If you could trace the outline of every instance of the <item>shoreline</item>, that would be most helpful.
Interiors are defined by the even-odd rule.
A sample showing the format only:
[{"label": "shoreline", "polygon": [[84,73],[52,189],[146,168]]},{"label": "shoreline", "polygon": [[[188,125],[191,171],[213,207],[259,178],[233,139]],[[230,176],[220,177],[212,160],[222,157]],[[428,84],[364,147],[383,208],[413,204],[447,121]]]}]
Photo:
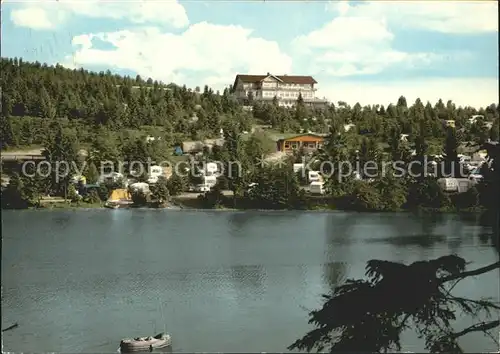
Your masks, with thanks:
[{"label": "shoreline", "polygon": [[[157,210],[181,211],[218,212],[297,212],[318,213],[336,213],[340,212],[363,213],[376,213],[380,214],[401,213],[428,213],[451,214],[480,214],[487,210],[483,208],[468,208],[464,209],[446,208],[431,208],[421,207],[409,209],[381,210],[357,210],[345,208],[330,208],[326,207],[322,208],[290,209],[269,209],[247,208],[232,208],[228,207],[208,208],[201,207],[200,205],[194,206],[188,206],[176,199],[173,203],[165,207],[152,207],[148,206],[140,207],[134,207],[134,206],[116,209],[104,207],[104,203],[95,204],[85,203],[56,203],[49,205],[34,207],[16,209],[14,208],[10,209],[4,208],[1,210],[15,210],[19,211],[26,210],[35,211],[78,210],[146,210],[150,211]],[[201,204],[199,201],[197,204]]]},{"label": "shoreline", "polygon": [[[441,207],[407,206],[392,209],[390,208],[375,208],[371,209],[366,207],[357,208],[347,204],[342,199],[346,197],[321,196],[309,195],[295,208],[288,208],[284,205],[278,208],[259,208],[257,204],[252,203],[253,205],[247,203],[248,201],[241,197],[233,197],[233,193],[228,190],[224,190],[219,201],[214,204],[210,201],[207,205],[207,199],[203,197],[206,193],[194,192],[184,192],[175,196],[170,196],[170,201],[163,206],[155,206],[155,202],[149,201],[147,205],[141,206],[127,205],[116,209],[166,210],[212,211],[230,211],[235,212],[258,211],[273,211],[277,212],[292,211],[314,212],[321,213],[344,212],[373,213],[432,213],[449,214],[472,213],[481,213],[486,210],[479,205],[466,207],[456,203],[456,201]],[[38,205],[25,208],[1,208],[4,210],[79,210],[114,209],[105,206],[107,202],[103,201],[95,203],[88,203],[83,201],[73,202],[61,199],[44,200]]]}]

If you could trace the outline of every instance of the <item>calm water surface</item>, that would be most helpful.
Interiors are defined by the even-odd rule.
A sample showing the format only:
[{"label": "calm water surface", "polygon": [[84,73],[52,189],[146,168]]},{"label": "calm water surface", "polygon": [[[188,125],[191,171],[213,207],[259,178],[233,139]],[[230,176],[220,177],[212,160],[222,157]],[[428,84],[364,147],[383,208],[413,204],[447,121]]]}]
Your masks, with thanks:
[{"label": "calm water surface", "polygon": [[[425,219],[408,214],[311,213],[267,212],[211,212],[128,210],[80,210],[75,211],[3,211],[2,304],[2,329],[18,321],[19,328],[4,333],[3,350],[17,352],[115,352],[122,337],[156,334],[166,328],[173,336],[173,351],[236,352],[286,351],[286,347],[309,330],[307,310],[317,308],[321,303],[320,296],[346,278],[363,276],[366,260],[375,259],[409,262],[455,253],[474,263],[470,267],[479,267],[498,260],[496,250],[480,241],[480,235],[486,231],[472,218],[466,221],[455,215],[435,215]],[[461,283],[457,291],[466,296],[499,298],[498,271]],[[481,336],[469,336],[462,342],[467,351],[491,351],[497,349],[493,340]],[[422,350],[421,343],[410,333],[403,338],[407,350]],[[465,319],[459,326],[467,326]]]}]

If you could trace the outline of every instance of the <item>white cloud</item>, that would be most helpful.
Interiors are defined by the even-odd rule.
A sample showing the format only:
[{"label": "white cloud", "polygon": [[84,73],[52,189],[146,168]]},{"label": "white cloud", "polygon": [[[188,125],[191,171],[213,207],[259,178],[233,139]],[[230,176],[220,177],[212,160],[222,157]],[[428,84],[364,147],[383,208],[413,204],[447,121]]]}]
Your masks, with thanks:
[{"label": "white cloud", "polygon": [[[155,27],[104,33],[86,34],[74,37],[72,44],[78,47],[74,54],[66,59],[68,64],[77,66],[100,65],[116,68],[132,70],[144,77],[150,77],[167,82],[183,83],[189,86],[203,85],[207,84],[217,88],[228,85],[238,72],[264,73],[266,72],[291,73],[292,59],[281,51],[279,45],[275,42],[252,36],[252,30],[237,26],[225,26],[202,22],[193,25],[180,35],[166,33]],[[97,49],[93,47],[92,39],[99,39],[115,47],[108,50]],[[265,55],[255,55],[255,53],[265,53]]]},{"label": "white cloud", "polygon": [[332,1],[329,5],[330,10],[340,16],[380,18],[386,20],[388,24],[408,28],[415,28],[446,33],[465,34],[463,33],[498,32],[498,1],[425,1],[373,1],[357,2],[354,6],[345,1]]},{"label": "white cloud", "polygon": [[441,98],[445,102],[450,99],[458,105],[466,106],[483,107],[493,103],[498,103],[499,91],[499,80],[492,78],[424,78],[408,80],[377,82],[338,80],[330,83],[319,82],[318,97],[328,97],[332,102],[344,101],[352,105],[358,102],[363,105],[374,104],[382,104],[387,105],[391,103],[395,104],[401,95],[405,96],[408,102],[413,103],[418,97],[424,102],[429,101],[433,104]]},{"label": "white cloud", "polygon": [[[71,15],[76,15],[94,18],[123,19],[138,24],[150,23],[159,24],[167,24],[175,28],[183,28],[189,24],[187,14],[184,8],[177,0],[109,1],[87,0],[83,1],[65,0],[52,1],[46,0],[35,2],[29,2],[17,4],[19,8],[12,10],[11,19],[15,25],[25,27],[36,29],[51,29],[63,24],[67,23]],[[36,17],[44,19],[45,26],[37,26],[38,19]]]},{"label": "white cloud", "polygon": [[379,43],[383,41],[392,40],[394,36],[387,29],[384,22],[380,20],[367,17],[338,17],[317,30],[315,30],[306,35],[300,36],[295,39],[295,44],[301,48],[319,48],[324,49],[341,47],[345,49],[363,47],[367,45],[371,45],[375,42]]},{"label": "white cloud", "polygon": [[[129,70],[145,77],[186,85],[190,87],[208,85],[218,90],[231,83],[236,73],[312,74],[320,83],[320,94],[335,101],[342,100],[353,104],[360,99],[362,104],[394,102],[401,95],[405,95],[410,102],[417,97],[434,102],[442,96],[443,100],[451,99],[460,104],[485,105],[498,99],[498,79],[426,79],[377,83],[346,80],[347,76],[377,74],[388,68],[404,72],[413,68],[432,65],[437,61],[447,59],[433,53],[408,53],[393,48],[393,27],[424,28],[447,33],[471,33],[497,30],[497,18],[496,3],[414,2],[409,3],[373,1],[355,5],[346,1],[335,1],[327,6],[336,13],[336,18],[319,28],[296,38],[293,42],[293,61],[295,65],[305,63],[292,72],[292,58],[281,50],[277,42],[256,37],[251,30],[240,26],[225,26],[203,22],[191,25],[179,34],[170,33],[159,27],[165,24],[177,28],[184,28],[190,24],[185,9],[175,0],[156,0],[107,2],[94,0],[80,1],[61,0],[57,1],[26,2],[11,11],[11,18],[17,25],[39,29],[51,29],[71,21],[76,15],[91,18],[123,19],[128,21],[126,29],[112,32],[91,33],[75,36],[72,41],[75,51],[62,64],[72,68],[97,66]],[[98,49],[93,40],[108,42],[110,49]],[[151,27],[128,27],[132,23]],[[330,80],[329,76],[336,76],[335,82]],[[454,61],[458,53],[453,53]]]},{"label": "white cloud", "polygon": [[12,21],[18,26],[23,27],[27,27],[39,30],[50,29],[54,27],[54,23],[50,20],[45,10],[35,7],[28,7],[26,8],[17,9],[12,11],[11,16]]},{"label": "white cloud", "polygon": [[376,74],[387,68],[398,64],[402,70],[409,70],[434,63],[443,58],[439,55],[428,53],[409,54],[401,51],[389,50],[379,52],[374,49],[369,48],[364,52],[340,52],[330,51],[316,58],[311,66],[311,71],[315,73],[320,73],[338,77],[342,77],[358,75],[371,75]]},{"label": "white cloud", "polygon": [[408,70],[418,66],[427,65],[432,61],[441,59],[438,55],[430,53],[406,53],[392,48],[393,33],[389,31],[385,19],[375,17],[371,18],[366,14],[362,16],[352,16],[348,14],[346,1],[341,1],[336,6],[340,11],[348,15],[337,17],[322,27],[307,34],[298,37],[293,41],[297,54],[307,55],[311,57],[309,71],[313,74],[326,74],[334,76],[343,76],[376,74],[387,68],[396,66]]}]

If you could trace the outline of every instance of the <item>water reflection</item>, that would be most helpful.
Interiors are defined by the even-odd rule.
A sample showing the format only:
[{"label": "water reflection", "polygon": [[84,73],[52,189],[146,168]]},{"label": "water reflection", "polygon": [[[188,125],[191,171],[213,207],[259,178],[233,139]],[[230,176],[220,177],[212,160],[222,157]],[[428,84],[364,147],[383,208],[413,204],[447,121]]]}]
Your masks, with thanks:
[{"label": "water reflection", "polygon": [[237,291],[237,296],[243,299],[248,299],[249,295],[255,297],[255,296],[262,297],[265,289],[265,284],[266,276],[265,269],[261,265],[247,266],[241,266],[231,266],[230,273],[231,281]]},{"label": "water reflection", "polygon": [[55,227],[57,224],[57,228],[61,229],[62,230],[66,229],[70,224],[71,218],[70,214],[66,212],[66,213],[57,214],[52,217],[52,220]]},{"label": "water reflection", "polygon": [[[378,244],[388,244],[399,248],[416,246],[423,250],[434,248],[441,244],[447,244],[451,249],[455,253],[462,244],[463,238],[463,231],[464,225],[462,221],[457,219],[452,216],[439,213],[433,214],[406,214],[406,217],[401,216],[395,219],[390,217],[387,220],[387,224],[390,228],[387,234],[379,237],[375,234],[365,240],[367,243]],[[375,228],[373,229],[380,230],[380,224]]]},{"label": "water reflection", "polygon": [[339,244],[346,245],[350,244],[353,240],[353,235],[356,224],[360,223],[360,218],[362,218],[361,213],[358,217],[356,214],[340,214],[334,213],[327,216],[326,221],[326,242],[328,247],[332,247]]},{"label": "water reflection", "polygon": [[[460,235],[460,241],[469,240],[471,244],[485,246],[489,245],[494,247],[499,250],[499,226],[498,212],[485,211],[480,213],[464,213],[456,214],[455,217],[462,222],[454,224],[454,229],[456,229],[456,233]],[[463,228],[459,228],[461,224]]]},{"label": "water reflection", "polygon": [[447,225],[450,231],[446,233],[451,236],[449,236],[447,242],[449,248],[452,253],[456,254],[459,250],[463,243],[465,238],[468,237],[464,233],[465,228],[464,227],[465,225],[461,219],[455,216],[454,216]]},{"label": "water reflection", "polygon": [[[486,232],[478,236],[481,241],[487,240],[489,234],[489,242],[496,248],[497,252],[500,252],[500,239],[499,241],[500,233],[500,210],[494,211],[487,211],[482,213],[479,218],[479,224],[486,228]],[[488,241],[485,242],[488,243]]]},{"label": "water reflection", "polygon": [[388,237],[368,239],[366,242],[369,243],[377,243],[388,244],[399,247],[416,246],[426,249],[434,247],[438,244],[445,243],[446,239],[445,235],[414,234],[416,235],[400,235]]},{"label": "water reflection", "polygon": [[346,269],[347,271],[346,263],[342,262],[330,262],[323,265],[323,280],[330,290],[334,290],[338,286],[342,284],[346,279]]},{"label": "water reflection", "polygon": [[459,219],[465,223],[470,224],[480,224],[481,217],[482,213],[459,213],[455,215],[457,215]]},{"label": "water reflection", "polygon": [[420,219],[421,223],[421,233],[424,235],[433,235],[438,225],[444,223],[444,219],[442,214],[437,213],[433,213],[428,216],[430,217],[425,217]]},{"label": "water reflection", "polygon": [[239,236],[243,234],[244,233],[240,233],[248,223],[250,223],[253,218],[255,218],[255,217],[254,213],[248,213],[241,212],[237,213],[234,213],[230,215],[228,219],[231,226],[233,236]]},{"label": "water reflection", "polygon": [[268,224],[272,224],[272,226],[277,226],[281,224],[285,225],[287,223],[291,220],[299,218],[305,214],[301,213],[287,211],[248,211],[244,212],[239,212],[229,213],[228,220],[231,227],[231,235],[238,237],[246,235],[250,235],[247,231],[257,222],[261,228],[263,223]]}]

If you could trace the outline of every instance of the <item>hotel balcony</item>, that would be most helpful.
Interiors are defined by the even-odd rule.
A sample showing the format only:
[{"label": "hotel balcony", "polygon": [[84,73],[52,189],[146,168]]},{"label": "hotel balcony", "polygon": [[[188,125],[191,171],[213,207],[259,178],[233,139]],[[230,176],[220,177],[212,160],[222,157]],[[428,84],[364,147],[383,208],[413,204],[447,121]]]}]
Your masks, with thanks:
[{"label": "hotel balcony", "polygon": [[304,87],[286,87],[281,86],[277,87],[259,87],[253,88],[253,89],[265,91],[310,91],[317,91],[317,89],[316,88]]}]

